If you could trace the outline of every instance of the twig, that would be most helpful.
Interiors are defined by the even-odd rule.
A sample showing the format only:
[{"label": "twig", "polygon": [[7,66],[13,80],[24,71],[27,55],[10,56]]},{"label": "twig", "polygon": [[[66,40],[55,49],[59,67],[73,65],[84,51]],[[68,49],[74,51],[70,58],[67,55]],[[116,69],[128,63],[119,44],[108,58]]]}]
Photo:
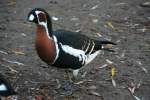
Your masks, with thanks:
[{"label": "twig", "polygon": [[0,50],[0,53],[5,54],[7,55],[8,53],[4,51]]},{"label": "twig", "polygon": [[1,64],[1,66],[6,67],[12,71],[13,72],[18,73],[18,71],[12,68],[8,65]]},{"label": "twig", "polygon": [[20,65],[24,66],[24,64],[17,61],[12,61],[5,58],[1,59],[9,63],[16,64],[20,66]]}]

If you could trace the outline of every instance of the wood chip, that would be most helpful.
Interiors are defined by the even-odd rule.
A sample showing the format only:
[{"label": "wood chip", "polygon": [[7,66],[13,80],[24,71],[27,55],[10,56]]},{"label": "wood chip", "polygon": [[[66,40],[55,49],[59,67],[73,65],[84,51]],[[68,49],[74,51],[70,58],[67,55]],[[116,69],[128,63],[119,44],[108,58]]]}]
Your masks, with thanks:
[{"label": "wood chip", "polygon": [[85,81],[81,81],[74,83],[74,84],[78,85],[84,83],[86,81],[84,80]]},{"label": "wood chip", "polygon": [[98,19],[93,19],[92,22],[94,23],[98,23]]},{"label": "wood chip", "polygon": [[16,61],[12,61],[5,58],[1,59],[9,63],[16,64],[20,66],[20,65],[23,66],[24,66],[24,64],[20,62]]},{"label": "wood chip", "polygon": [[109,64],[113,64],[113,62],[108,59],[106,59],[106,62]]},{"label": "wood chip", "polygon": [[52,16],[52,20],[57,21],[59,20],[59,18],[54,16]]},{"label": "wood chip", "polygon": [[101,96],[98,92],[92,91],[91,90],[89,94],[101,97]]},{"label": "wood chip", "polygon": [[112,79],[112,83],[115,88],[116,86],[116,82],[112,77],[111,81]]},{"label": "wood chip", "polygon": [[61,86],[60,82],[57,78],[56,80],[57,84],[57,88],[58,90]]},{"label": "wood chip", "polygon": [[8,55],[8,53],[4,51],[0,50],[0,53],[7,55]]},{"label": "wood chip", "polygon": [[6,5],[11,6],[17,5],[16,4],[16,0],[12,0]]},{"label": "wood chip", "polygon": [[127,3],[122,2],[121,3],[117,3],[114,5],[118,6],[121,6],[127,4]]},{"label": "wood chip", "polygon": [[105,64],[97,68],[100,69],[104,68],[108,66],[108,64]]},{"label": "wood chip", "polygon": [[148,74],[148,70],[144,67],[141,67],[143,71],[147,74]]},{"label": "wood chip", "polygon": [[101,37],[103,36],[99,33],[95,33],[100,37]]},{"label": "wood chip", "polygon": [[140,5],[143,7],[150,7],[150,2],[145,2]]},{"label": "wood chip", "polygon": [[96,5],[92,7],[91,10],[94,10],[98,8],[98,5]]},{"label": "wood chip", "polygon": [[17,55],[24,55],[26,54],[22,51],[19,51],[18,49],[18,51],[14,50],[11,51]]},{"label": "wood chip", "polygon": [[1,66],[6,67],[12,72],[18,73],[19,72],[8,65],[1,64]]},{"label": "wood chip", "polygon": [[87,89],[92,90],[96,90],[98,88],[94,85],[87,87]]}]

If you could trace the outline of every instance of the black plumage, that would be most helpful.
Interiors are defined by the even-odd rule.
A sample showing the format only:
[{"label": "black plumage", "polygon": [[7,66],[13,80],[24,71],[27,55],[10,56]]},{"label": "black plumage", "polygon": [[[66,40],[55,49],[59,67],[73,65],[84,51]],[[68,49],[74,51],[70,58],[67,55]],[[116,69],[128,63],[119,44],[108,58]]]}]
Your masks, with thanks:
[{"label": "black plumage", "polygon": [[[53,35],[55,35],[58,40],[58,42],[59,42],[65,45],[68,45],[76,49],[80,49],[81,50],[86,51],[85,54],[93,53],[95,51],[102,49],[102,45],[105,44],[109,44],[116,45],[116,44],[110,41],[105,40],[95,39],[89,37],[78,32],[74,32],[63,30],[62,29],[60,30],[53,31]],[[91,48],[94,46],[94,47],[93,49],[91,53],[91,49]],[[89,50],[86,50],[87,49]]]},{"label": "black plumage", "polygon": [[3,85],[5,86],[6,90],[0,90],[0,96],[2,96],[6,97],[12,95],[16,95],[17,94],[14,90],[10,83],[10,81],[5,79],[4,76],[3,77],[0,73],[0,86]]},{"label": "black plumage", "polygon": [[65,52],[64,51],[60,44],[66,45],[78,50],[83,50],[85,53],[85,55],[89,55],[101,49],[102,49],[102,45],[105,44],[111,44],[115,45],[115,43],[108,41],[102,41],[94,39],[91,38],[80,33],[74,32],[63,30],[57,30],[53,32],[53,34],[57,39],[59,47],[60,52],[59,55],[58,59],[56,61],[53,65],[54,66],[62,68],[66,68],[77,69],[81,68],[85,63],[84,57],[83,59],[81,54],[81,61],[79,61],[79,58],[69,54]]}]

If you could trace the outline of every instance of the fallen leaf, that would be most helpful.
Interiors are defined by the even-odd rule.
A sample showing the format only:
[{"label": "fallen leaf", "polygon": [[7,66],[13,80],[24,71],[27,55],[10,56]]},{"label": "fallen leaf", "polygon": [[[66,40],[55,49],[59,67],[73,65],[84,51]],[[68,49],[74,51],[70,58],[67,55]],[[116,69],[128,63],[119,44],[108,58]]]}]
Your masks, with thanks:
[{"label": "fallen leaf", "polygon": [[99,33],[95,33],[100,37],[101,37],[103,36]]},{"label": "fallen leaf", "polygon": [[107,24],[109,27],[115,30],[115,28],[112,23],[113,22],[108,21]]},{"label": "fallen leaf", "polygon": [[117,71],[115,67],[112,67],[111,70],[111,76],[112,78],[116,76],[116,73]]},{"label": "fallen leaf", "polygon": [[113,62],[108,59],[106,59],[106,62],[109,64],[113,64]]},{"label": "fallen leaf", "polygon": [[112,78],[111,78],[113,86],[116,87],[116,81]]},{"label": "fallen leaf", "polygon": [[13,72],[18,73],[18,71],[12,68],[8,65],[1,64],[1,66],[7,67],[9,70]]},{"label": "fallen leaf", "polygon": [[94,6],[90,9],[94,10],[99,7],[97,6],[99,5],[96,5]]},{"label": "fallen leaf", "polygon": [[57,21],[60,19],[54,16],[52,16],[52,20]]},{"label": "fallen leaf", "polygon": [[12,61],[5,58],[1,59],[9,63],[20,65],[24,66],[24,64],[20,62],[16,61]]},{"label": "fallen leaf", "polygon": [[16,5],[16,0],[12,0],[6,5],[11,6]]},{"label": "fallen leaf", "polygon": [[98,92],[92,91],[90,91],[90,94],[93,95],[101,97],[101,96]]}]

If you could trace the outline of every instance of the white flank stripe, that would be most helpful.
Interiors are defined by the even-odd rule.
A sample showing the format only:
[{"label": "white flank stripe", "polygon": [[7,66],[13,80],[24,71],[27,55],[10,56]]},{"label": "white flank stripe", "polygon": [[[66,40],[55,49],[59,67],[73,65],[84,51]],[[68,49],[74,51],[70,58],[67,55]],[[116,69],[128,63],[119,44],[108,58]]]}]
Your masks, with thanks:
[{"label": "white flank stripe", "polygon": [[85,54],[88,50],[90,45],[90,40],[89,40],[87,48],[86,47]]},{"label": "white flank stripe", "polygon": [[92,40],[93,45],[91,51],[89,53],[90,55],[93,50],[95,45],[95,44]]},{"label": "white flank stripe", "polygon": [[5,85],[3,84],[1,84],[0,87],[0,91],[6,91],[7,89]]},{"label": "white flank stripe", "polygon": [[[72,55],[79,58],[79,61],[82,61],[82,63],[84,62],[85,59],[85,52],[81,50],[78,49],[75,49],[67,45],[63,45],[62,43],[61,45],[63,50],[64,50],[64,52],[65,52],[71,55]],[[82,60],[83,60],[83,61]]]}]

